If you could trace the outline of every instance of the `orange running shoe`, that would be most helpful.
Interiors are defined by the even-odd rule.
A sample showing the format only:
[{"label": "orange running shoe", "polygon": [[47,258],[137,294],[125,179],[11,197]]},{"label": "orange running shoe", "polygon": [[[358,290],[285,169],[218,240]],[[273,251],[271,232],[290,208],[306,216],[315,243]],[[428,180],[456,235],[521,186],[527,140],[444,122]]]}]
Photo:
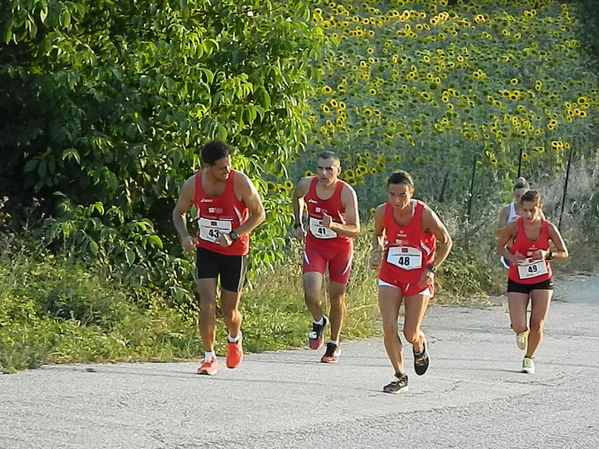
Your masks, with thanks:
[{"label": "orange running shoe", "polygon": [[214,375],[217,373],[218,369],[218,362],[216,358],[213,358],[209,361],[205,361],[207,360],[202,361],[201,365],[200,366],[197,370],[198,374],[207,375]]},{"label": "orange running shoe", "polygon": [[238,367],[241,363],[243,359],[242,339],[241,338],[235,343],[228,342],[227,346],[226,363],[227,368],[233,369]]}]

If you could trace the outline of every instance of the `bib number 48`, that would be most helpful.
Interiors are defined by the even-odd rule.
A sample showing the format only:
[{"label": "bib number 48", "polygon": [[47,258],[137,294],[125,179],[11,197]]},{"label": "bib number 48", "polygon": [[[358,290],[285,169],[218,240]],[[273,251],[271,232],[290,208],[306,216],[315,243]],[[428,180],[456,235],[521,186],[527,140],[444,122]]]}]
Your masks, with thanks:
[{"label": "bib number 48", "polygon": [[403,246],[405,247],[393,247],[389,248],[387,256],[387,262],[398,267],[399,268],[405,270],[414,270],[422,268],[422,252],[416,248]]},{"label": "bib number 48", "polygon": [[399,256],[397,260],[397,265],[407,268],[410,266],[410,257],[408,256]]}]

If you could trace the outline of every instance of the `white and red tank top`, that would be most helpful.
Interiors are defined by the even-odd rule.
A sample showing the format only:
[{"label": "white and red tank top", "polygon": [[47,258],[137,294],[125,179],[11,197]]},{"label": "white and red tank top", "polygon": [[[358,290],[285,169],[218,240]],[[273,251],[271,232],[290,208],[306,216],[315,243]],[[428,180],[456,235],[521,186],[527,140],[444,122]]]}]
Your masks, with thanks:
[{"label": "white and red tank top", "polygon": [[399,225],[393,215],[393,206],[389,203],[385,204],[384,219],[384,227],[386,235],[385,249],[379,275],[380,279],[387,282],[398,280],[404,283],[413,283],[419,281],[427,265],[433,262],[436,250],[436,237],[432,233],[424,231],[422,221],[424,205],[421,201],[416,201],[413,215],[409,223],[403,226]]},{"label": "white and red tank top", "polygon": [[236,171],[232,170],[227,180],[224,192],[218,196],[209,196],[205,191],[202,185],[202,172],[198,172],[195,176],[195,193],[193,202],[197,210],[198,230],[198,247],[210,250],[216,253],[225,255],[240,256],[246,255],[249,250],[249,237],[246,233],[228,247],[223,247],[215,242],[221,233],[228,233],[236,229],[249,219],[249,211],[246,205],[237,198],[234,191],[234,182]]},{"label": "white and red tank top", "polygon": [[316,244],[320,246],[335,247],[352,245],[353,239],[344,236],[340,236],[334,231],[323,226],[322,223],[323,214],[325,213],[332,217],[333,221],[338,223],[345,224],[346,220],[345,209],[342,203],[341,196],[345,184],[342,180],[337,181],[337,185],[334,192],[331,197],[325,200],[318,197],[316,190],[316,186],[318,182],[318,178],[314,177],[311,181],[308,191],[304,198],[307,207],[308,217],[307,244]]},{"label": "white and red tank top", "polygon": [[549,260],[540,260],[534,261],[529,259],[532,254],[539,250],[547,250],[550,248],[549,241],[549,225],[546,220],[542,220],[541,229],[539,236],[536,240],[532,241],[527,238],[525,231],[523,218],[518,218],[516,222],[517,224],[517,232],[516,237],[510,248],[511,254],[519,253],[528,259],[517,264],[511,262],[507,277],[513,281],[522,284],[533,284],[549,280],[552,276],[551,266]]}]

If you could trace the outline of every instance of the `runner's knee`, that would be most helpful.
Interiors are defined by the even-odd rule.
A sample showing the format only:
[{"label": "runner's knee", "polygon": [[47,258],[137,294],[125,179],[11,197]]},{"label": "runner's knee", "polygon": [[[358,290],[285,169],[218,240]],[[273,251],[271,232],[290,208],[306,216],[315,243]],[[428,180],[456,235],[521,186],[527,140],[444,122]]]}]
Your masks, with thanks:
[{"label": "runner's knee", "polygon": [[344,306],[345,304],[345,298],[343,294],[339,294],[341,295],[331,295],[330,297],[330,301],[331,307],[335,307],[339,308]]},{"label": "runner's knee", "polygon": [[383,323],[383,330],[385,338],[390,337],[397,337],[398,335],[398,328],[397,324],[389,323],[387,324]]},{"label": "runner's knee", "polygon": [[511,326],[515,333],[519,334],[525,332],[526,332],[527,328],[525,324],[516,324],[512,323]]},{"label": "runner's knee", "polygon": [[409,343],[413,344],[418,341],[419,333],[420,332],[408,329],[403,329],[403,333],[406,339]]},{"label": "runner's knee", "polygon": [[212,302],[207,301],[203,302],[200,302],[200,315],[201,319],[205,319],[209,317],[214,317],[216,312],[216,305]]},{"label": "runner's knee", "polygon": [[537,333],[542,331],[544,327],[545,321],[546,320],[531,320],[530,327],[531,332],[533,332]]},{"label": "runner's knee", "polygon": [[230,322],[236,318],[239,313],[238,310],[234,309],[230,310],[224,310],[224,309],[220,311],[222,311],[223,319],[226,322]]}]

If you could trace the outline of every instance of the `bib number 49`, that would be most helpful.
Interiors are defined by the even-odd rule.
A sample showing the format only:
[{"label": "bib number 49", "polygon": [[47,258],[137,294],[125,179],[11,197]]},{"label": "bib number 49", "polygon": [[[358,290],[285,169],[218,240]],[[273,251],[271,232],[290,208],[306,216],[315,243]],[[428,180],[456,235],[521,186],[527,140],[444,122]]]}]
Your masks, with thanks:
[{"label": "bib number 49", "polygon": [[535,261],[528,259],[530,260],[523,261],[518,264],[518,274],[520,279],[529,279],[537,277],[544,275],[548,273],[547,266],[544,260],[539,260]]}]

